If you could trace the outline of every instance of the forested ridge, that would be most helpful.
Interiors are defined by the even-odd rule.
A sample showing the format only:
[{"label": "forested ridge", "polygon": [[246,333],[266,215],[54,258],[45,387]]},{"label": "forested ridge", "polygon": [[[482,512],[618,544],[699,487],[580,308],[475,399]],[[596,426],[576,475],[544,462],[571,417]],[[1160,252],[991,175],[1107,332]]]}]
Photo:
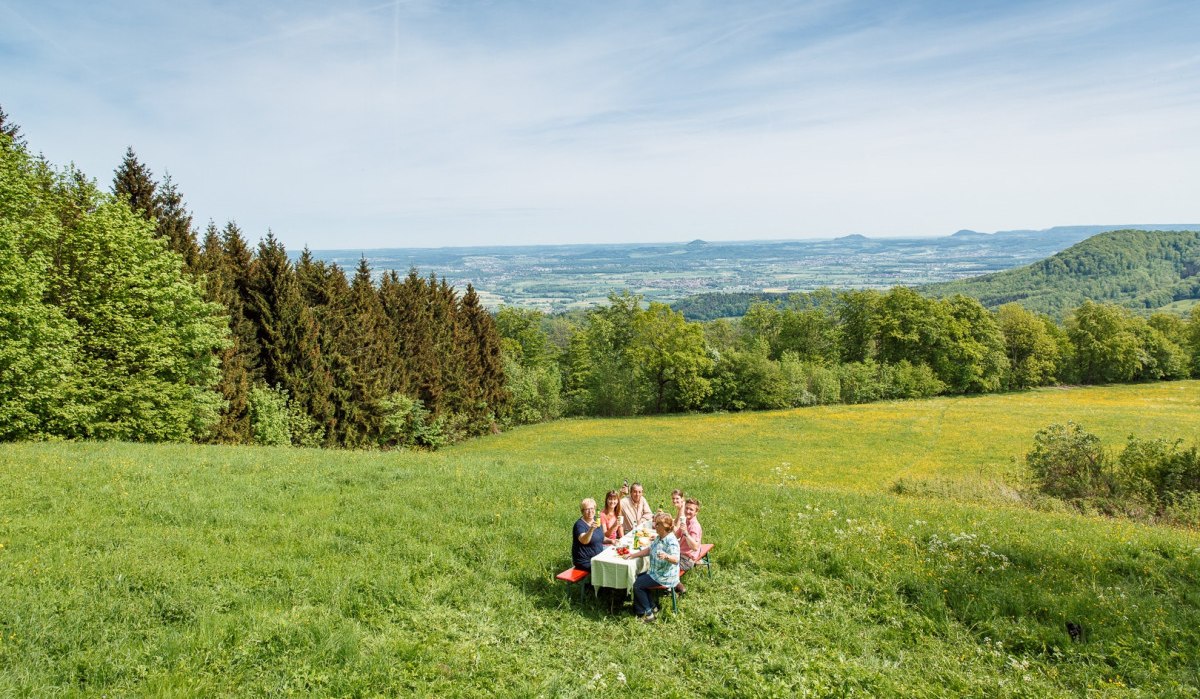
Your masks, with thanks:
[{"label": "forested ridge", "polygon": [[1176,301],[1200,298],[1200,231],[1156,231],[1122,230],[1096,235],[1046,259],[1021,268],[958,281],[929,285],[922,290],[936,296],[947,296],[958,293],[973,296],[990,308],[1015,301],[1028,309],[1060,319],[1085,300],[1110,302],[1135,309],[1146,310],[1159,308]]},{"label": "forested ridge", "polygon": [[29,153],[17,126],[0,110],[0,416],[0,439],[59,438],[278,444],[355,447],[434,446],[494,429],[508,416],[500,340],[492,318],[469,285],[463,294],[437,278],[387,273],[377,283],[364,259],[352,273],[313,259],[307,250],[293,263],[283,245],[271,233],[252,246],[235,223],[210,224],[199,240],[179,189],[168,175],[160,180],[128,149],[108,193],[74,167],[59,169]]},{"label": "forested ridge", "polygon": [[[1126,230],[1102,232],[1040,261],[1018,268],[964,279],[920,286],[921,292],[941,298],[959,293],[977,298],[988,308],[996,308],[1004,303],[1013,302],[1060,320],[1085,300],[1111,302],[1137,310],[1155,310],[1177,301],[1200,299],[1200,233],[1194,231]],[[738,292],[697,294],[671,304],[691,320],[741,317],[753,303],[768,302],[780,307],[788,305],[789,299],[804,293]]]}]

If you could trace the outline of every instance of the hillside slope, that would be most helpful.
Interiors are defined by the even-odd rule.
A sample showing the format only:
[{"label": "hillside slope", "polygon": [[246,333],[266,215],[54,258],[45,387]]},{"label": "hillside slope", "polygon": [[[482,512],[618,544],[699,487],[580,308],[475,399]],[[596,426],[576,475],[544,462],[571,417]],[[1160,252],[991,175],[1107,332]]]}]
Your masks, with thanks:
[{"label": "hillside slope", "polygon": [[[1175,382],[737,415],[693,415],[621,420],[568,420],[525,428],[429,453],[103,443],[0,444],[0,696],[668,696],[1013,697],[1196,696],[1200,689],[1200,555],[1194,531],[1030,510],[1010,503],[902,497],[887,492],[892,479],[931,477],[959,483],[987,481],[1030,445],[1031,433],[1051,420],[1078,419],[1109,441],[1126,435],[1200,436],[1200,383]],[[568,534],[582,496],[598,496],[624,478],[639,479],[655,506],[676,486],[701,498],[705,538],[716,545],[712,577],[689,573],[680,607],[649,626],[570,596],[553,575],[569,564]]]},{"label": "hillside slope", "polygon": [[1099,234],[1041,261],[1019,268],[968,279],[925,286],[922,290],[938,297],[960,293],[977,298],[986,306],[994,308],[1005,303],[1016,302],[1030,309],[1059,318],[1086,300],[1110,302],[1136,309],[1157,309],[1172,304],[1200,298],[1200,231],[1156,231],[1122,230]]}]

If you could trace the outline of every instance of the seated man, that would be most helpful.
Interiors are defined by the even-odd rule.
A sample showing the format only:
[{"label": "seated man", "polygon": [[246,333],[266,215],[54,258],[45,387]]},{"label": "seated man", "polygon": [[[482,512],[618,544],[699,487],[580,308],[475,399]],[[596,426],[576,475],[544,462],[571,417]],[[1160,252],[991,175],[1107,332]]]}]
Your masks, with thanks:
[{"label": "seated man", "polygon": [[639,525],[645,523],[650,523],[654,516],[648,503],[643,496],[643,486],[636,482],[632,484],[629,497],[621,498],[621,511],[623,528],[625,532],[631,531]]},{"label": "seated man", "polygon": [[[684,516],[678,521],[675,533],[680,543],[680,555],[679,564],[681,571],[686,571],[691,569],[697,561],[702,541],[702,527],[696,518],[700,505],[696,498],[687,498],[684,507]],[[687,591],[680,582],[676,587],[677,594],[682,594]]]},{"label": "seated man", "polygon": [[600,522],[596,515],[596,505],[594,500],[590,498],[585,498],[580,503],[581,517],[574,524],[572,544],[572,559],[574,568],[591,571],[591,559],[604,551],[604,537]]}]

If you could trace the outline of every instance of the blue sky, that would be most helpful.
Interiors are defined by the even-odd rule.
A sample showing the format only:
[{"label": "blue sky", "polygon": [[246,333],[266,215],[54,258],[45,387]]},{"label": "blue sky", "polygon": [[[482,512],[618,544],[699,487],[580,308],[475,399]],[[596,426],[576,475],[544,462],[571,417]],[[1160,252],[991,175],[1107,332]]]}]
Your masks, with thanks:
[{"label": "blue sky", "polygon": [[962,227],[986,231],[1076,224],[1181,223],[1200,221],[1200,2],[1033,2],[413,2],[0,0],[0,102],[33,147],[58,164],[72,161],[106,186],[127,145],[158,174],[170,171],[200,223],[236,219],[252,239],[271,229],[290,247],[324,248],[828,237],[843,235],[946,235]]}]

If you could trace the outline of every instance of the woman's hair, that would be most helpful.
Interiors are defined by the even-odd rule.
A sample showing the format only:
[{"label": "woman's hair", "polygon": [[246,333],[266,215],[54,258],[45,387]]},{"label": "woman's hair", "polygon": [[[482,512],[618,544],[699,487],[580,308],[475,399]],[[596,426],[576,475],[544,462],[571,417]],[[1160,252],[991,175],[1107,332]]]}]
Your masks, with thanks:
[{"label": "woman's hair", "polygon": [[665,523],[668,529],[674,529],[674,519],[668,514],[664,512],[659,512],[654,518],[653,522],[655,526],[661,523]]},{"label": "woman's hair", "polygon": [[684,492],[680,489],[674,489],[671,493],[671,497],[674,498],[674,496],[678,496],[682,497],[684,496]]},{"label": "woman's hair", "polygon": [[611,499],[616,501],[613,508],[613,514],[620,514],[620,493],[616,490],[611,490],[606,493],[605,500],[605,504],[602,512],[607,513],[609,512],[608,503]]},{"label": "woman's hair", "polygon": [[582,513],[583,508],[589,505],[595,508],[595,501],[591,498],[584,498],[580,503],[580,508]]}]

